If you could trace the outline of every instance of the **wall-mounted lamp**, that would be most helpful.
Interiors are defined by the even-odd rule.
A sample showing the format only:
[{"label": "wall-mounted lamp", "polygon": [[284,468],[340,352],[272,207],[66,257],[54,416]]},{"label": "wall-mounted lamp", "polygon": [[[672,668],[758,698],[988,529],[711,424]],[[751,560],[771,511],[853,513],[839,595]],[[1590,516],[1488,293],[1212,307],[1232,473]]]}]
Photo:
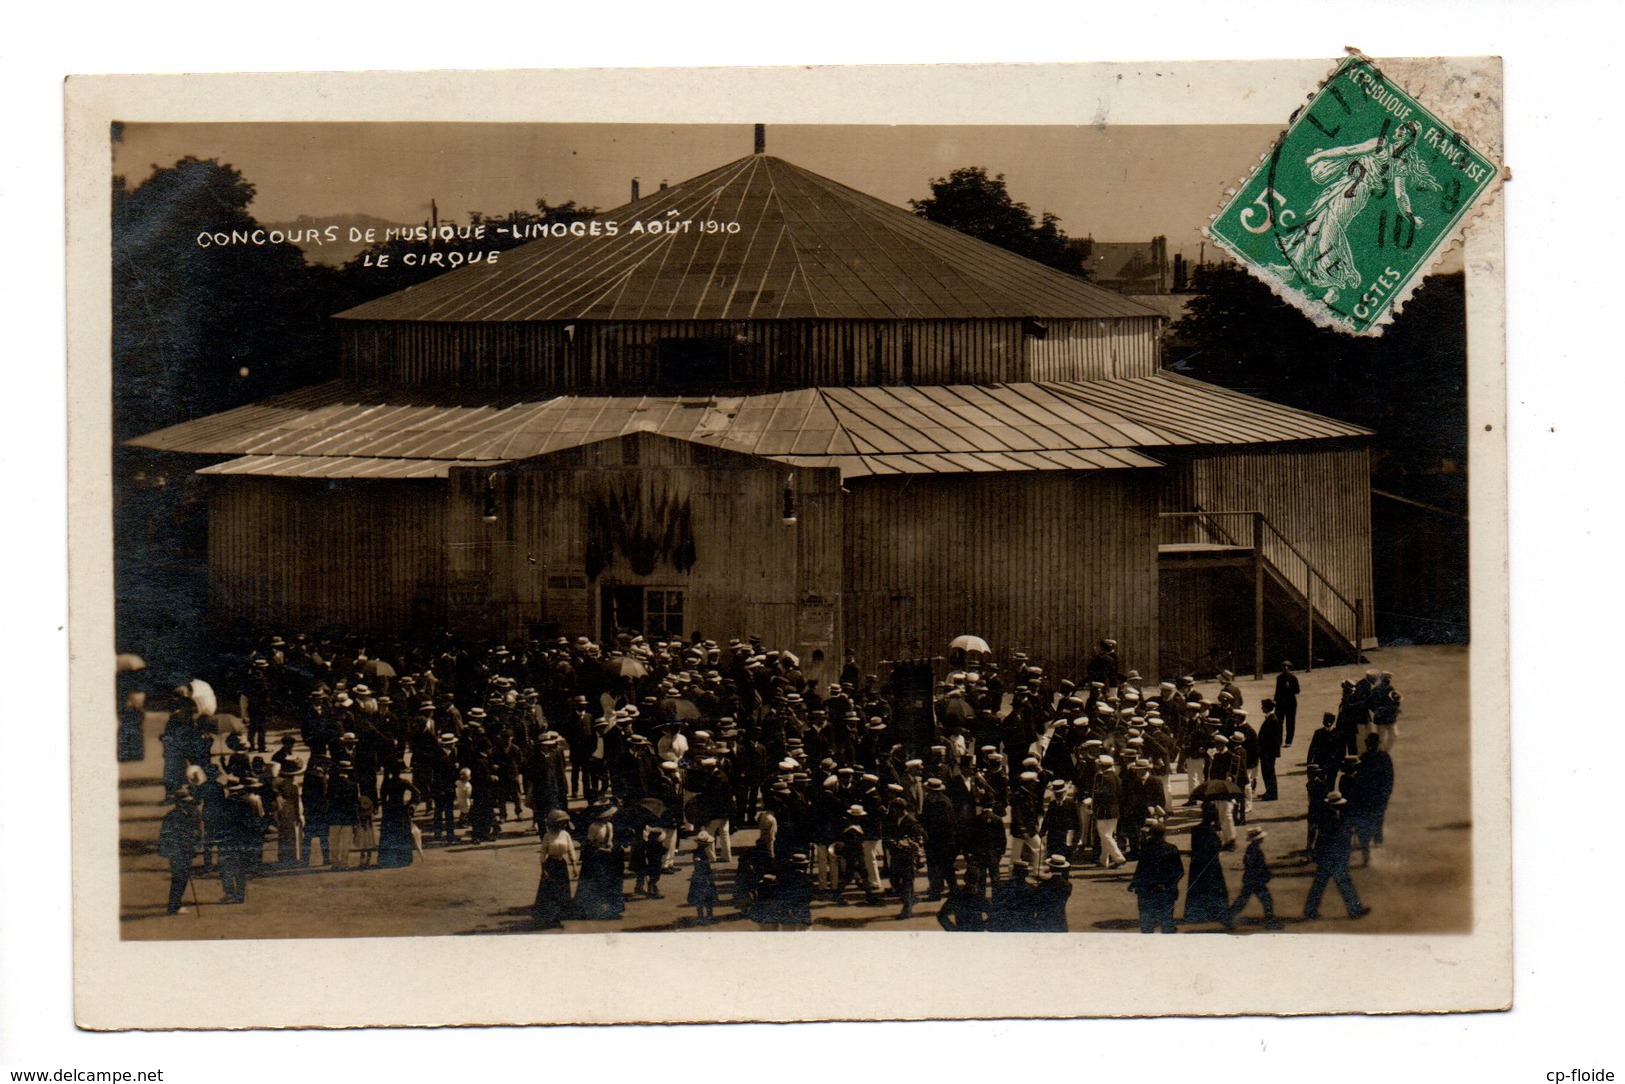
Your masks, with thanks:
[{"label": "wall-mounted lamp", "polygon": [[797,522],[796,501],[794,487],[794,475],[787,475],[783,492],[782,521],[786,526],[794,526]]},{"label": "wall-mounted lamp", "polygon": [[496,498],[496,486],[497,474],[493,472],[488,475],[486,490],[484,496],[482,519],[486,524],[493,524],[497,522],[498,518]]}]

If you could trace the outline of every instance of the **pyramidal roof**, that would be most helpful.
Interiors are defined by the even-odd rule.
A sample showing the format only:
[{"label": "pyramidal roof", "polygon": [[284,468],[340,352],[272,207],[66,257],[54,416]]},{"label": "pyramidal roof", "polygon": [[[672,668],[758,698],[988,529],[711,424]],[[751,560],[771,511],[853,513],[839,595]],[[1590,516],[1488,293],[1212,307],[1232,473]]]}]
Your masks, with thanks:
[{"label": "pyramidal roof", "polygon": [[923,218],[775,157],[756,153],[596,217],[579,235],[546,236],[504,252],[496,265],[469,265],[339,314],[348,319],[430,321],[686,320],[1069,318],[1147,317],[1161,314],[1132,300]]}]

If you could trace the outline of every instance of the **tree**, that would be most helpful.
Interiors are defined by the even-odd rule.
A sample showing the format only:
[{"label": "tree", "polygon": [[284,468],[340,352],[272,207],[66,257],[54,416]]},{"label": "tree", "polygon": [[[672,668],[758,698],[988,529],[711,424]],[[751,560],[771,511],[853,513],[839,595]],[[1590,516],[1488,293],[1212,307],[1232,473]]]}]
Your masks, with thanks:
[{"label": "tree", "polygon": [[1172,368],[1210,382],[1370,428],[1374,604],[1378,635],[1386,641],[1458,642],[1466,639],[1468,627],[1467,573],[1466,374],[1465,285],[1461,273],[1429,276],[1380,338],[1359,337],[1320,328],[1242,268],[1222,264],[1200,270],[1186,316],[1169,331],[1179,346]]},{"label": "tree", "polygon": [[1194,377],[1288,405],[1351,421],[1377,430],[1378,472],[1419,473],[1444,460],[1463,461],[1465,454],[1465,293],[1461,274],[1428,276],[1381,337],[1359,337],[1315,326],[1303,313],[1276,297],[1269,287],[1240,266],[1221,264],[1200,269],[1186,315],[1169,329],[1170,338],[1180,345],[1171,367]]},{"label": "tree", "polygon": [[300,249],[264,230],[249,211],[256,189],[233,166],[189,156],[160,169],[133,189],[115,178],[111,201],[114,521],[118,640],[123,648],[145,654],[158,668],[197,655],[206,623],[205,485],[193,471],[205,462],[127,447],[122,441],[171,424],[212,414],[323,378],[333,370],[333,356],[312,274]]},{"label": "tree", "polygon": [[115,439],[122,440],[170,424],[220,411],[321,378],[331,371],[333,355],[318,302],[317,284],[297,245],[272,239],[248,211],[256,190],[233,166],[189,156],[156,171],[133,190],[115,182],[112,204],[112,294]]},{"label": "tree", "polygon": [[931,182],[932,196],[908,202],[916,215],[1080,277],[1089,277],[1082,245],[1062,231],[1058,217],[1046,211],[1035,219],[1028,206],[1011,198],[1002,173],[990,177],[985,167],[960,167]]}]

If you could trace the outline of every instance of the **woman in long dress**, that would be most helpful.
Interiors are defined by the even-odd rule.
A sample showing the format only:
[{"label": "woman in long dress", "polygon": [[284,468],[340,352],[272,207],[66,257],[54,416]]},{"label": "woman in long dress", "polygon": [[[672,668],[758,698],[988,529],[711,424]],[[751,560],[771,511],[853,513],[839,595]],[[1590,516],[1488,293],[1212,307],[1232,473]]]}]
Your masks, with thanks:
[{"label": "woman in long dress", "polygon": [[1230,899],[1221,862],[1222,847],[1218,829],[1218,814],[1212,802],[1204,802],[1201,823],[1192,831],[1189,876],[1183,919],[1187,922],[1221,922],[1227,927],[1231,926]]},{"label": "woman in long dress", "polygon": [[416,789],[399,775],[399,766],[392,766],[387,773],[380,790],[380,822],[378,844],[378,865],[384,868],[408,867],[413,861],[414,844],[412,832],[416,795]]},{"label": "woman in long dress", "polygon": [[534,929],[558,929],[571,906],[571,879],[579,874],[574,844],[569,832],[570,818],[564,811],[554,810],[548,814],[540,842],[541,872],[532,912]]},{"label": "woman in long dress", "polygon": [[596,810],[586,831],[581,860],[581,873],[573,908],[578,917],[593,920],[616,919],[621,917],[625,906],[623,879],[625,862],[617,845],[614,819],[619,810],[614,805],[604,805]]}]

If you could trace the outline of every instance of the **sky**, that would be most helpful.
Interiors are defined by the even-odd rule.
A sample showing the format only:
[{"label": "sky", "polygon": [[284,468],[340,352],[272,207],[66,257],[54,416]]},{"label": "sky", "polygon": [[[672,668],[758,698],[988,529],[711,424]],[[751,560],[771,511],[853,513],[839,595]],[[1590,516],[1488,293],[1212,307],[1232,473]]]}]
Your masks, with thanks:
[{"label": "sky", "polygon": [[[569,200],[606,210],[626,204],[634,176],[648,194],[664,180],[674,184],[751,153],[753,133],[750,125],[411,123],[128,124],[113,149],[113,170],[135,186],[159,166],[190,154],[235,165],[258,190],[252,213],[263,223],[361,213],[396,222],[423,222],[434,199],[442,219],[465,221],[472,210],[495,214]],[[1226,188],[1237,184],[1267,149],[1279,126],[944,126],[768,125],[766,152],[897,205],[929,195],[929,182],[960,166],[980,166],[1005,175],[1010,193],[1035,213],[1054,212],[1068,235],[1106,241],[1142,241],[1166,235],[1171,253],[1199,256],[1200,229],[1218,208]]]}]

